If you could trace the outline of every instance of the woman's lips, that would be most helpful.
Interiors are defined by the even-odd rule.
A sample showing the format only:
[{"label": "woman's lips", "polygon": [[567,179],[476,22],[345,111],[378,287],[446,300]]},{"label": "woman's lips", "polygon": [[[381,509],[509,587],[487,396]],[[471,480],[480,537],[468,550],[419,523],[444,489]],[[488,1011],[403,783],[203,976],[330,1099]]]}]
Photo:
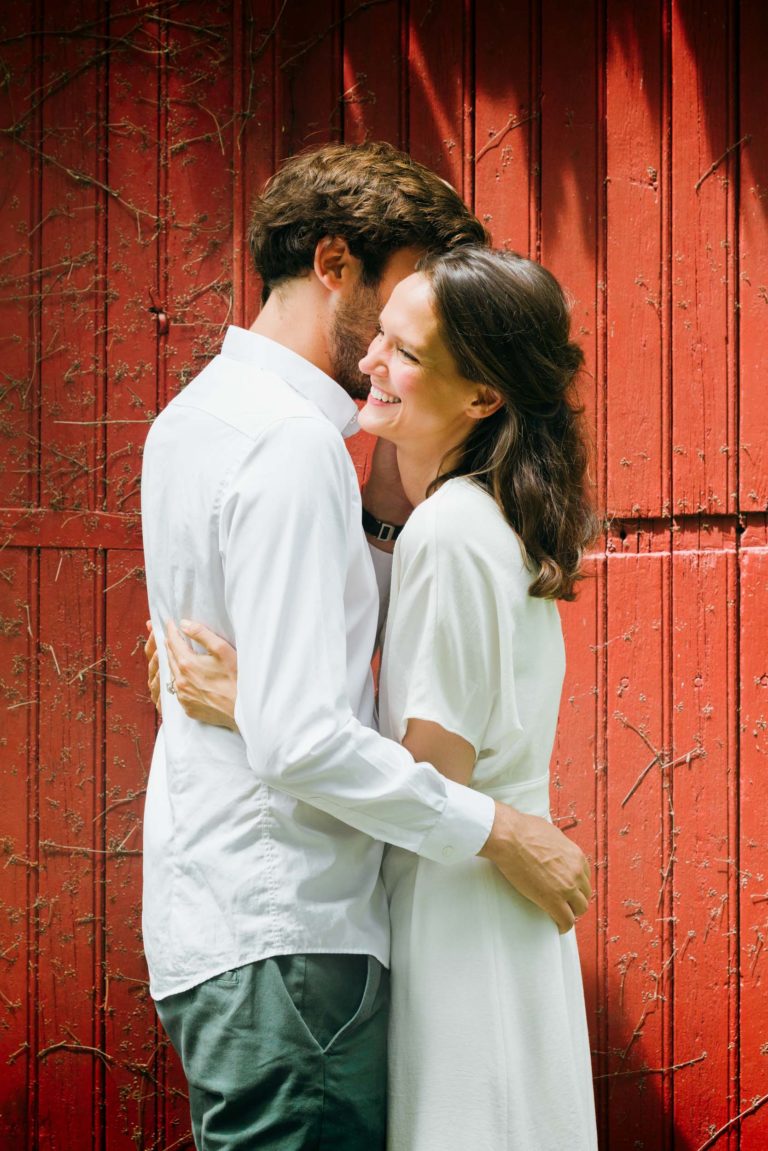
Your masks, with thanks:
[{"label": "woman's lips", "polygon": [[397,404],[401,402],[397,397],[390,395],[384,392],[378,387],[372,383],[370,388],[369,397],[369,401],[383,406]]}]

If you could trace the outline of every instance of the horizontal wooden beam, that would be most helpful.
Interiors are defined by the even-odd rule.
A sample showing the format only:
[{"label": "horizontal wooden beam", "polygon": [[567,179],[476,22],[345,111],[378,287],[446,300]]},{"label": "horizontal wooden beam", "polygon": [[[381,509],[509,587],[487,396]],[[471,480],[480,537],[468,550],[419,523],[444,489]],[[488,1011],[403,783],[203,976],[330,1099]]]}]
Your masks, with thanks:
[{"label": "horizontal wooden beam", "polygon": [[0,547],[37,548],[63,548],[67,549],[88,548],[142,550],[141,524],[139,515],[101,512],[92,510],[56,510],[37,508],[10,507],[0,509]]}]

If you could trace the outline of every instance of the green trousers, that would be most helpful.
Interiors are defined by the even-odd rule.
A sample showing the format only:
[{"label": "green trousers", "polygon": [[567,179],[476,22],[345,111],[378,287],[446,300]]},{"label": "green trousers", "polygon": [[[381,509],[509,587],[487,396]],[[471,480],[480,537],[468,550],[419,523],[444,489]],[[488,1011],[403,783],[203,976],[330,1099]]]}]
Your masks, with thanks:
[{"label": "green trousers", "polygon": [[225,973],[156,1004],[160,1019],[181,1059],[188,1082],[193,1133],[198,1151],[381,1151],[385,1145],[386,1099],[386,1041],[388,1006],[388,973],[370,956],[296,955],[266,959]]}]

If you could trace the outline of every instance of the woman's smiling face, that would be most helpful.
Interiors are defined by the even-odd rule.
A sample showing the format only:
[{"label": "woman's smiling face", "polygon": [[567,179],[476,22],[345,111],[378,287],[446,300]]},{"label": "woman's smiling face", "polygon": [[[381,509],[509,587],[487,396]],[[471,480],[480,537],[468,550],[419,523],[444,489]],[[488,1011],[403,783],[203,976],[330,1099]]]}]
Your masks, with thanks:
[{"label": "woman's smiling face", "polygon": [[381,314],[379,331],[360,363],[360,370],[371,378],[371,388],[367,402],[360,414],[360,427],[403,448],[414,447],[428,454],[446,454],[464,442],[476,418],[473,402],[481,388],[460,375],[451,353],[442,337],[434,307],[431,285],[425,275],[417,272],[398,283]]}]

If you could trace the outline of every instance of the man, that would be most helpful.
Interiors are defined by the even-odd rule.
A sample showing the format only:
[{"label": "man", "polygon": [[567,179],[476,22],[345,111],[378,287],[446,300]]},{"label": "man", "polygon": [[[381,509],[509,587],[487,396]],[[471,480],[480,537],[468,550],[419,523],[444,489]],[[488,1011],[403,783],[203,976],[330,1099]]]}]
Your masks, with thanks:
[{"label": "man", "polygon": [[[519,814],[450,781],[371,729],[373,696],[369,664],[376,631],[377,590],[354,472],[342,438],[356,430],[355,397],[366,394],[357,366],[387,295],[424,252],[487,237],[446,182],[385,144],[354,147],[332,146],[294,158],[273,178],[255,208],[249,243],[264,286],[264,307],[249,331],[229,329],[220,355],[158,416],[146,443],[143,480],[143,515],[149,601],[155,629],[183,616],[204,620],[238,649],[237,732],[197,723],[182,713],[160,644],[164,720],[153,757],[145,820],[144,934],[153,997],[188,1077],[194,1135],[198,1148],[354,1149],[384,1146],[388,932],[387,906],[379,875],[383,840],[446,864],[482,852],[565,930],[588,905],[589,875],[580,851],[547,822]],[[366,488],[367,527],[374,536],[392,534],[378,522],[398,522],[398,494],[377,474]],[[387,558],[376,559],[385,583]]]}]

